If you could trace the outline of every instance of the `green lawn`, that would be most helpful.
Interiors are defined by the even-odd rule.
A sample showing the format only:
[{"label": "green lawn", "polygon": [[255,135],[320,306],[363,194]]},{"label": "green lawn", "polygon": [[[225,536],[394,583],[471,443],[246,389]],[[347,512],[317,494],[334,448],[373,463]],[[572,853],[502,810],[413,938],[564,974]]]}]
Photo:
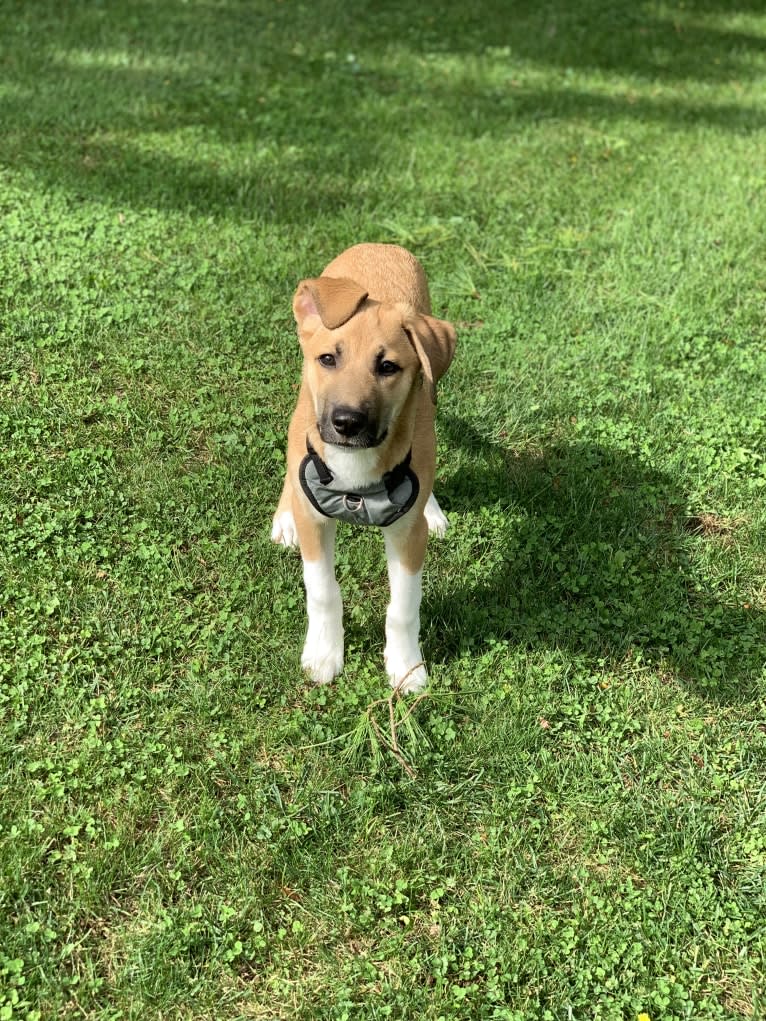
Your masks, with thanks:
[{"label": "green lawn", "polygon": [[[763,1020],[766,1016],[766,11],[760,0],[385,3],[275,0],[6,0],[0,17],[0,1020],[452,1019],[510,1021]],[[362,239],[405,243],[429,272],[436,313],[458,323],[458,355],[440,390],[437,496],[452,521],[447,538],[429,547],[422,632],[433,683],[425,700],[390,703],[382,663],[385,569],[380,535],[345,529],[337,564],[346,606],[347,669],[332,687],[310,688],[298,666],[305,625],[300,559],[268,542],[300,364],[290,304],[294,286]]]}]

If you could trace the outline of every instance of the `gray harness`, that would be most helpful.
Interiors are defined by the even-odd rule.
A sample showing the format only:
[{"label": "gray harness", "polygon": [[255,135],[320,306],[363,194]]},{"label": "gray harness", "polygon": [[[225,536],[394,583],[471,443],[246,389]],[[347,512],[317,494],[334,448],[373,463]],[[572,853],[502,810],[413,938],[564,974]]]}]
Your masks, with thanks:
[{"label": "gray harness", "polygon": [[410,466],[411,450],[402,462],[384,475],[380,482],[348,492],[336,482],[332,473],[307,440],[307,454],[299,466],[299,479],[303,491],[314,508],[324,516],[344,520],[352,523],[384,527],[396,521],[411,509],[419,494],[419,481]]}]

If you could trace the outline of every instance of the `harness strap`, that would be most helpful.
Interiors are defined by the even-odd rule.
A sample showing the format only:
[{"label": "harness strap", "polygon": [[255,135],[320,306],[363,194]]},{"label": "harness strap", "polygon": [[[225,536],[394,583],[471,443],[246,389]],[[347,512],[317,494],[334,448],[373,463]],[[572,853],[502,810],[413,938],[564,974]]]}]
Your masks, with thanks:
[{"label": "harness strap", "polygon": [[412,452],[410,449],[402,462],[383,475],[383,481],[389,494],[395,491],[398,486],[402,484],[410,471],[410,467]]},{"label": "harness strap", "polygon": [[312,460],[316,470],[319,481],[323,485],[327,485],[332,482],[334,477],[325,462],[321,459],[316,451],[311,444],[307,435],[306,442],[308,455]]}]

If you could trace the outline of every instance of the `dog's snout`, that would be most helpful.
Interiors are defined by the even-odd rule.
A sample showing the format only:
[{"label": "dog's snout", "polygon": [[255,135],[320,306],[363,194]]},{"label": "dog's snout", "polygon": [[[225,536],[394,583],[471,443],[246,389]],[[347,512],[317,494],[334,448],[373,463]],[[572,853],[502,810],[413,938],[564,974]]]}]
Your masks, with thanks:
[{"label": "dog's snout", "polygon": [[368,417],[366,413],[346,406],[339,406],[333,409],[331,416],[331,422],[334,428],[339,435],[349,438],[356,436],[366,428],[368,424]]}]

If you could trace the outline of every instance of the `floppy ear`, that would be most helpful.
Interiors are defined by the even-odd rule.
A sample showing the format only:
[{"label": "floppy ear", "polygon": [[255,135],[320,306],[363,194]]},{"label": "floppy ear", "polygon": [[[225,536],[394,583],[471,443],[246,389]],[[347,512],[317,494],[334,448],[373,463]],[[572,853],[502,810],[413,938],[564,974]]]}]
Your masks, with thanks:
[{"label": "floppy ear", "polygon": [[367,296],[367,292],[353,281],[347,278],[337,278],[321,276],[319,278],[307,279],[299,284],[293,300],[293,308],[296,321],[300,329],[304,319],[310,315],[318,315],[325,327],[332,330],[341,326],[353,316]]},{"label": "floppy ear", "polygon": [[457,340],[455,328],[450,322],[422,314],[414,314],[405,318],[403,326],[419,358],[425,378],[428,383],[432,402],[436,404],[436,383],[447,370],[453,358]]}]

